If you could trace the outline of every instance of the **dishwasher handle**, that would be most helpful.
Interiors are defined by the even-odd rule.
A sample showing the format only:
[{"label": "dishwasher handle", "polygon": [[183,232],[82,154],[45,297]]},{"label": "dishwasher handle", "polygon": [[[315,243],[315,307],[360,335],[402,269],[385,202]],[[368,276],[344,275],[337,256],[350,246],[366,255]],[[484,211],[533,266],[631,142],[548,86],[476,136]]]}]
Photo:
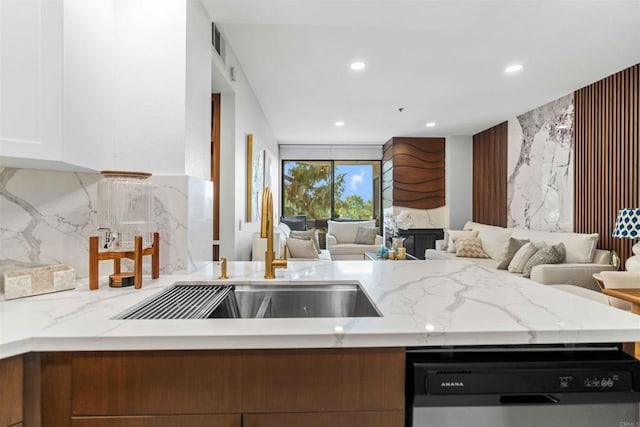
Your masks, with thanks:
[{"label": "dishwasher handle", "polygon": [[515,405],[538,404],[556,404],[560,402],[560,399],[552,395],[546,394],[511,394],[507,395],[500,395],[500,404],[507,405]]}]

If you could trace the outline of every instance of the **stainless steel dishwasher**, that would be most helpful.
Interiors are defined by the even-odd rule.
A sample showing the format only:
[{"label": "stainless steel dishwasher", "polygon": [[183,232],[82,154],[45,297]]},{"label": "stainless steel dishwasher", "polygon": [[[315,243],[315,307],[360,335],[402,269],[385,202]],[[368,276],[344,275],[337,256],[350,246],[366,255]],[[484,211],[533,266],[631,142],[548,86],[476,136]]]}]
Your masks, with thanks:
[{"label": "stainless steel dishwasher", "polygon": [[619,346],[598,346],[560,347],[532,347],[429,349],[409,349],[407,353],[407,427],[445,427],[449,426],[498,427],[574,427],[640,427],[639,405],[640,397],[640,362],[620,350]]}]

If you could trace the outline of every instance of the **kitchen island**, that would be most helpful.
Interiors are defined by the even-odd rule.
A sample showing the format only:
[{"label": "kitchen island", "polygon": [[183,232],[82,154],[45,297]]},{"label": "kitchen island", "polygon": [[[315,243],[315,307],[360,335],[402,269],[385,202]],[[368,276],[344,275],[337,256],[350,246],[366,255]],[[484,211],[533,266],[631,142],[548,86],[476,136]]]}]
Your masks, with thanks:
[{"label": "kitchen island", "polygon": [[[103,281],[99,291],[89,291],[87,281],[80,281],[76,290],[0,302],[0,358],[35,351],[140,350],[302,348],[439,346],[611,342],[640,341],[640,317],[503,272],[489,269],[464,261],[388,262],[382,263],[363,261],[305,262],[289,262],[289,268],[277,271],[276,280],[263,280],[264,264],[259,262],[230,262],[228,280],[217,280],[219,268],[216,262],[188,276],[163,276],[156,281],[145,277],[142,289],[108,287]],[[114,316],[176,282],[205,280],[222,283],[284,283],[297,282],[320,283],[358,281],[382,314],[380,318],[251,319],[159,320],[116,320]]]},{"label": "kitchen island", "polygon": [[[287,270],[278,270],[276,280],[263,280],[264,264],[257,262],[232,262],[228,269],[230,279],[218,282],[219,268],[215,263],[189,276],[165,276],[155,281],[145,278],[142,290],[110,288],[103,284],[98,291],[89,291],[85,280],[74,290],[0,303],[0,358],[24,357],[25,395],[38,397],[25,400],[25,425],[70,425],[77,426],[214,425],[400,425],[404,408],[404,348],[479,345],[525,345],[571,343],[614,343],[640,340],[640,317],[500,271],[495,271],[464,261],[393,262],[344,261],[340,262],[290,262]],[[178,281],[187,280],[245,284],[359,282],[383,316],[360,318],[156,320],[117,320],[112,317]]]}]

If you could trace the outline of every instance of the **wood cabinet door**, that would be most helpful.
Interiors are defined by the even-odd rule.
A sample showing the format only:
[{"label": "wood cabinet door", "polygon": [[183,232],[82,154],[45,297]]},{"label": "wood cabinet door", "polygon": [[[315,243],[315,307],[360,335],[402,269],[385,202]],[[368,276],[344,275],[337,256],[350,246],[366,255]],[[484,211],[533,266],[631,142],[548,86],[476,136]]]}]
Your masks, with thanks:
[{"label": "wood cabinet door", "polygon": [[72,427],[241,427],[241,414],[225,414],[223,415],[187,415],[165,416],[141,416],[119,417],[80,417],[72,419]]},{"label": "wood cabinet door", "polygon": [[396,410],[404,411],[404,376],[405,356],[404,349],[392,348],[370,348],[366,349],[321,349],[250,351],[243,356],[242,379],[242,411],[246,413],[321,412]]},{"label": "wood cabinet door", "polygon": [[22,355],[10,358],[0,360],[0,427],[4,427],[18,425],[22,422],[23,410],[23,362]]},{"label": "wood cabinet door", "polygon": [[128,352],[79,352],[73,354],[71,365],[71,412],[73,416],[88,415],[136,415],[211,414],[240,413],[241,360],[238,353],[219,351],[132,351]]},{"label": "wood cabinet door", "polygon": [[347,412],[341,413],[337,412],[321,413],[300,413],[278,414],[244,414],[243,421],[242,427],[325,427],[329,426],[334,427],[404,427],[404,411],[373,411],[371,412]]}]

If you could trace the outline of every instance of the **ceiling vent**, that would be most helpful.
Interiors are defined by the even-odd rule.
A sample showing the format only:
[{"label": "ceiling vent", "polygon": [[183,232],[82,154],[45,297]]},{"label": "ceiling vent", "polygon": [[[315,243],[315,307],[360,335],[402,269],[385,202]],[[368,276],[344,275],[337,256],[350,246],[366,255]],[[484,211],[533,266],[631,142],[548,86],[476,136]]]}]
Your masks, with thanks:
[{"label": "ceiling vent", "polygon": [[212,45],[214,49],[218,54],[224,64],[226,61],[226,41],[223,36],[218,25],[214,22],[212,22]]}]

